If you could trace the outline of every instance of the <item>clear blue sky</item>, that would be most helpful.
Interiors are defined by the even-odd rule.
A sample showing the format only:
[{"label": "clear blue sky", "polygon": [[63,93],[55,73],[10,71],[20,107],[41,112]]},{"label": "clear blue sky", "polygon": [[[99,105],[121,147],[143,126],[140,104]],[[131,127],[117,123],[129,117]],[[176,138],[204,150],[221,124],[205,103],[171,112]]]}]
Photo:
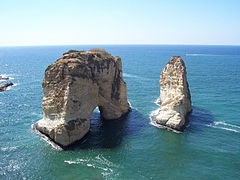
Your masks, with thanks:
[{"label": "clear blue sky", "polygon": [[240,45],[240,0],[142,0],[45,0],[0,0],[0,46],[31,45],[53,45],[76,44],[205,44],[228,45]]}]

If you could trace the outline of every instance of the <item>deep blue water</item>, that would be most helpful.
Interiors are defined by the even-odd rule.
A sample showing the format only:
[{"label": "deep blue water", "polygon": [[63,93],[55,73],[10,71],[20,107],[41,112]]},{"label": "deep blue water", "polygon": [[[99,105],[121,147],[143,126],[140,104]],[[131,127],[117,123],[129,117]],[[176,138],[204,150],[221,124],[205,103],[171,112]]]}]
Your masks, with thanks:
[{"label": "deep blue water", "polygon": [[[167,179],[240,179],[240,46],[206,46],[144,45],[134,46],[127,45],[119,46],[100,45],[96,46],[65,46],[19,47],[0,47],[0,74],[9,76],[16,85],[4,92],[0,92],[0,179]],[[109,121],[102,120],[97,110],[93,113],[90,132],[84,140],[71,147],[66,151],[57,151],[31,130],[31,125],[43,117],[41,108],[42,94],[41,84],[46,67],[52,63],[64,53],[70,49],[85,50],[97,47],[104,48],[113,55],[122,57],[124,79],[127,83],[128,99],[132,106],[132,111],[126,116],[119,120]],[[184,60],[187,68],[189,85],[192,97],[193,111],[189,118],[190,122],[183,134],[178,134],[150,125],[150,114],[159,107],[154,103],[159,96],[159,77],[162,70],[173,55],[180,55]]]}]

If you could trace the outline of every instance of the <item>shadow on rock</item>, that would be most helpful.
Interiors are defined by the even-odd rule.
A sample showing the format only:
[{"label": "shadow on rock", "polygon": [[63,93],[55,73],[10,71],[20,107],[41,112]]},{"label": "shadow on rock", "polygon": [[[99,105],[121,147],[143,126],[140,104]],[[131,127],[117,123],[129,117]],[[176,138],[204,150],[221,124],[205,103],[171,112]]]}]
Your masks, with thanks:
[{"label": "shadow on rock", "polygon": [[113,120],[104,120],[98,112],[93,112],[91,120],[91,125],[89,133],[81,140],[66,148],[64,149],[66,150],[89,149],[103,149],[114,148],[120,145],[124,139],[125,138],[129,136],[133,136],[140,132],[140,131],[148,125],[148,119],[144,118],[139,112],[134,109],[133,108],[130,112],[119,119]]}]

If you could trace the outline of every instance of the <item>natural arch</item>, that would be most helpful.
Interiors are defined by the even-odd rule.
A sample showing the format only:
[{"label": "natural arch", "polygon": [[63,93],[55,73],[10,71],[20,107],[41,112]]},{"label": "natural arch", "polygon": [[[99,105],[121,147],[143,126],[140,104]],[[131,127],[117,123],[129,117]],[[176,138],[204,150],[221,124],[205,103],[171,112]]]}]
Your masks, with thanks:
[{"label": "natural arch", "polygon": [[126,84],[123,80],[122,73],[122,65],[120,57],[114,57],[104,50],[96,49],[88,51],[71,51],[64,53],[62,57],[46,69],[44,79],[42,84],[43,92],[43,99],[42,106],[44,114],[43,119],[37,122],[35,127],[42,133],[47,135],[57,143],[63,146],[67,146],[82,138],[89,130],[90,126],[90,120],[93,110],[98,107],[103,118],[108,119],[117,119],[129,111],[129,105],[127,101],[127,95]]}]

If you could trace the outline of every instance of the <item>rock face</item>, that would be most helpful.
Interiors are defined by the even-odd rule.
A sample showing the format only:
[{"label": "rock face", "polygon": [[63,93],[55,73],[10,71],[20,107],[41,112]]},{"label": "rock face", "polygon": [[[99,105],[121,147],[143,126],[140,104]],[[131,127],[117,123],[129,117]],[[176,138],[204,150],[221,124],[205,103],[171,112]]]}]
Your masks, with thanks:
[{"label": "rock face", "polygon": [[173,130],[182,131],[187,122],[186,120],[186,116],[192,109],[191,101],[191,97],[187,80],[187,76],[185,64],[180,56],[173,56],[167,64],[163,70],[160,76],[160,100],[159,105],[160,103],[160,108],[155,118],[156,123],[162,126]]},{"label": "rock face", "polygon": [[8,82],[0,84],[0,92],[3,91],[4,91],[8,88],[7,87],[14,85],[13,84],[10,80],[10,82]]},{"label": "rock face", "polygon": [[90,120],[93,110],[98,106],[103,119],[117,119],[129,111],[129,104],[127,100],[127,93],[126,84],[123,80],[122,73],[122,65],[120,56],[114,57],[104,50],[98,49],[93,49],[89,51],[79,51],[71,50],[63,54],[63,56],[46,69],[44,79],[42,83],[43,93],[43,100],[42,104],[43,112],[43,119],[39,121],[35,124],[35,128],[44,134],[48,136],[58,144],[62,146],[67,146],[82,138],[89,130],[90,126]]}]

